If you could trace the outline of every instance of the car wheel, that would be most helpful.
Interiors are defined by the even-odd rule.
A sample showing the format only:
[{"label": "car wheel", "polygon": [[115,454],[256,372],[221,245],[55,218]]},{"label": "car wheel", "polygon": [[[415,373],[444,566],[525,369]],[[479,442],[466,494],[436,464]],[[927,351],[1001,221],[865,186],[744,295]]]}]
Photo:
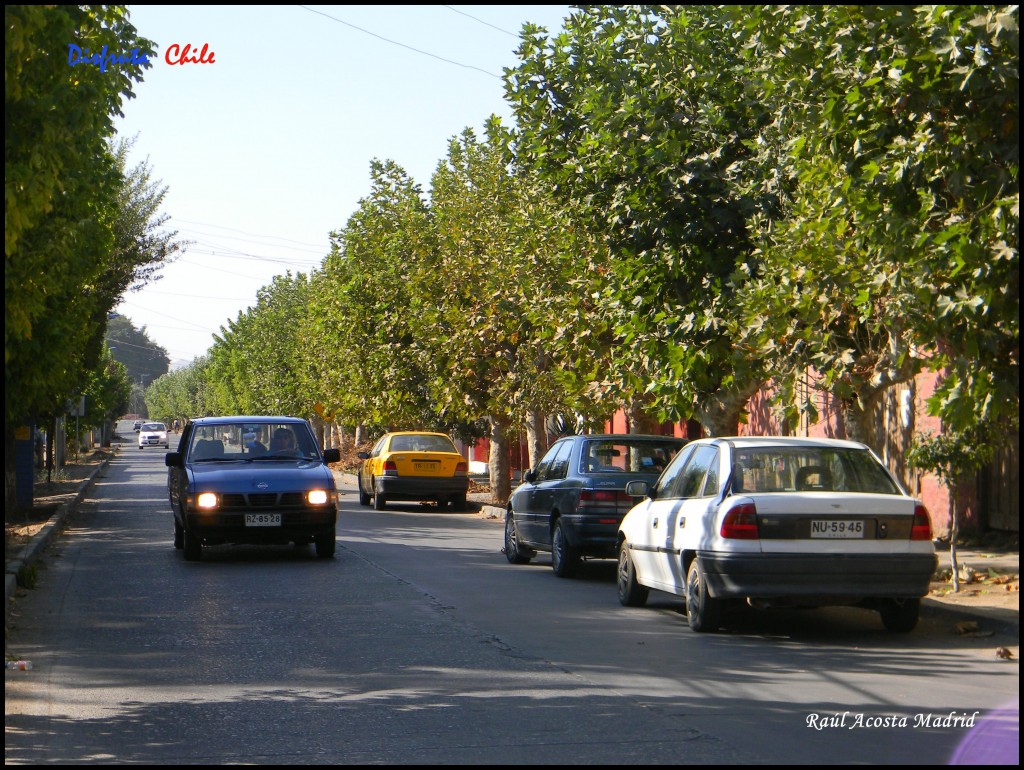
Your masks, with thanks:
[{"label": "car wheel", "polygon": [[630,556],[627,542],[623,541],[620,545],[618,557],[618,594],[620,603],[625,606],[634,607],[644,606],[649,595],[649,589],[639,584],[636,577],[635,566]]},{"label": "car wheel", "polygon": [[696,632],[714,632],[720,627],[721,606],[719,601],[710,596],[707,589],[706,578],[699,558],[695,558],[692,562],[687,573],[686,596],[686,604],[688,623],[691,629]]},{"label": "car wheel", "polygon": [[463,494],[461,495],[456,495],[450,499],[450,505],[453,510],[458,511],[467,511],[467,496]]},{"label": "car wheel", "polygon": [[562,520],[558,519],[552,538],[552,568],[555,575],[562,578],[568,578],[574,576],[579,560],[579,556],[569,545]]},{"label": "car wheel", "polygon": [[531,559],[533,554],[524,551],[519,544],[517,531],[514,520],[512,511],[511,510],[506,513],[505,525],[504,544],[503,551],[509,563],[514,564],[527,564]]},{"label": "car wheel", "polygon": [[369,506],[371,501],[371,496],[363,490],[362,475],[358,474],[357,480],[359,504],[363,506]]},{"label": "car wheel", "polygon": [[918,623],[921,599],[885,599],[879,605],[878,610],[884,627],[890,632],[905,633],[912,631]]},{"label": "car wheel", "polygon": [[320,536],[315,539],[315,549],[317,557],[323,559],[333,558],[336,551],[336,537],[334,532]]},{"label": "car wheel", "polygon": [[375,493],[373,499],[373,505],[374,509],[378,511],[382,511],[385,509],[387,501],[385,496],[380,491],[375,489]]},{"label": "car wheel", "polygon": [[185,528],[183,534],[183,547],[185,560],[190,561],[200,561],[202,553],[202,545],[198,535],[194,533],[189,529]]},{"label": "car wheel", "polygon": [[174,548],[179,550],[183,548],[184,544],[184,532],[182,526],[175,520],[174,527]]}]

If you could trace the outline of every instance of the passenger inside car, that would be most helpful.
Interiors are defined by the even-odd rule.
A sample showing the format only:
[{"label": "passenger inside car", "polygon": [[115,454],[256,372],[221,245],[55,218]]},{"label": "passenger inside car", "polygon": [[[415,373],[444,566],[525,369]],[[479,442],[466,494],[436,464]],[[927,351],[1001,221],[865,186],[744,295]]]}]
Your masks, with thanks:
[{"label": "passenger inside car", "polygon": [[292,431],[286,428],[278,428],[274,433],[267,451],[272,454],[296,454],[297,452],[295,437]]}]

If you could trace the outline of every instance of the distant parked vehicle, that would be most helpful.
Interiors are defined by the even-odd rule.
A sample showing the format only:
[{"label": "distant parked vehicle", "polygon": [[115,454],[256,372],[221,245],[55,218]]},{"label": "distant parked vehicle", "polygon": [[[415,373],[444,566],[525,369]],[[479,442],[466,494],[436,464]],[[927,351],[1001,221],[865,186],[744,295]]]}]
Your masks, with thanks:
[{"label": "distant parked vehicle", "polygon": [[721,627],[725,608],[745,603],[756,607],[853,605],[876,609],[886,630],[906,633],[917,625],[921,598],[927,594],[936,563],[928,512],[922,504],[906,493],[886,467],[866,445],[850,441],[783,437],[736,437],[697,440],[685,447],[655,483],[635,482],[626,486],[629,494],[647,496],[623,518],[618,537],[618,594],[622,605],[642,606],[652,588],[685,597],[689,626],[701,633]]},{"label": "distant parked vehicle", "polygon": [[359,503],[368,506],[372,499],[375,510],[383,510],[389,501],[436,501],[440,507],[450,506],[457,510],[465,510],[469,483],[468,465],[448,435],[432,432],[393,432],[385,435],[376,443],[371,452],[359,452],[358,457],[363,460],[358,473]]},{"label": "distant parked vehicle", "polygon": [[616,554],[616,537],[621,519],[637,500],[626,493],[626,483],[637,480],[653,483],[666,465],[687,442],[682,439],[664,436],[633,434],[571,435],[556,441],[535,468],[524,473],[523,482],[511,495],[506,513],[503,553],[511,564],[528,563],[538,551],[551,551],[553,572],[560,577],[571,577],[582,557],[614,558]]},{"label": "distant parked vehicle", "polygon": [[133,426],[133,431],[137,433],[139,432],[144,422],[143,420],[135,420]]}]

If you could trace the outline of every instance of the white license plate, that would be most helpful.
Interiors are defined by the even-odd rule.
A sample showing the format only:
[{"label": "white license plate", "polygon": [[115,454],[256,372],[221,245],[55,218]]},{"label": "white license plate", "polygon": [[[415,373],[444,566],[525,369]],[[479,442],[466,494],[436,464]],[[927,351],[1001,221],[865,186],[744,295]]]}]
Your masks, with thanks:
[{"label": "white license plate", "polygon": [[274,526],[281,526],[281,514],[245,514],[245,525],[248,527]]},{"label": "white license plate", "polygon": [[414,462],[413,464],[414,470],[421,471],[429,471],[434,472],[438,470],[439,464],[435,462]]},{"label": "white license plate", "polygon": [[863,539],[865,530],[864,522],[860,520],[811,520],[811,538],[838,539]]}]

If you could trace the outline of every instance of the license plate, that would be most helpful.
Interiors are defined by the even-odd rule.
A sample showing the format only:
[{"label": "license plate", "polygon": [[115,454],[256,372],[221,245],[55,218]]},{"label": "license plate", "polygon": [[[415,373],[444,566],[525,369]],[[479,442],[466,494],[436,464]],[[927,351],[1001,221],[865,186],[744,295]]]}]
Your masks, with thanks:
[{"label": "license plate", "polygon": [[865,530],[863,521],[859,520],[811,520],[811,538],[836,539],[863,539]]},{"label": "license plate", "polygon": [[437,471],[439,464],[436,462],[413,462],[413,466],[414,470],[421,471],[428,471],[433,472]]},{"label": "license plate", "polygon": [[245,525],[248,527],[274,526],[281,526],[281,514],[245,514]]}]

